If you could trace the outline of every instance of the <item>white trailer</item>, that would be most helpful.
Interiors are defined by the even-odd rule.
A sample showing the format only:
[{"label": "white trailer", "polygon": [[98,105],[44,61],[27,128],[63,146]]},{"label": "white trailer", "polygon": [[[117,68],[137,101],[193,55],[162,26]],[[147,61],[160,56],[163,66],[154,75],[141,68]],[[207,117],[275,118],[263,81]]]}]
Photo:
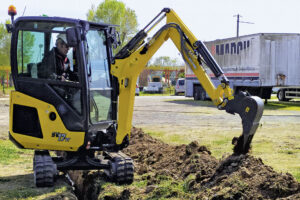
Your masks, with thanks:
[{"label": "white trailer", "polygon": [[[229,80],[231,88],[233,88],[235,93],[241,90],[246,90],[252,95],[259,96],[264,99],[270,99],[273,87],[279,87],[278,96],[280,100],[288,100],[292,98],[300,98],[300,34],[288,33],[259,33],[237,37],[204,42],[208,49],[222,69]],[[193,97],[197,100],[203,100],[208,97],[201,85],[189,67],[186,67],[186,96]],[[207,67],[206,70],[211,77],[214,84],[217,85],[220,83],[213,75]]]}]

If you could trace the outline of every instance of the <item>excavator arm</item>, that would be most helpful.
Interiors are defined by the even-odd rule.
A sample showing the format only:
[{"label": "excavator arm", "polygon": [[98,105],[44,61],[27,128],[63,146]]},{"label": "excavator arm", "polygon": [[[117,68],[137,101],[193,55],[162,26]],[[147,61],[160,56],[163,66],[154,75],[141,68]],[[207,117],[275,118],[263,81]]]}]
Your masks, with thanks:
[{"label": "excavator arm", "polygon": [[[242,120],[243,132],[239,138],[233,138],[234,154],[244,154],[248,152],[253,137],[259,124],[263,111],[263,101],[258,97],[254,97],[245,92],[241,92],[234,96],[232,90],[229,86],[229,82],[222,70],[216,62],[205,46],[203,42],[197,39],[172,9],[164,8],[146,27],[136,34],[137,35],[115,55],[111,68],[112,75],[118,78],[119,84],[118,125],[116,139],[116,144],[122,144],[125,138],[130,136],[133,112],[133,108],[135,95],[134,94],[137,78],[144,68],[150,59],[166,40],[171,39],[181,54],[185,62],[192,70],[218,109],[227,111],[232,114],[239,114]],[[146,44],[144,40],[149,32],[164,18],[166,18],[166,25],[160,28]],[[216,88],[203,67],[204,63],[221,82]]]}]

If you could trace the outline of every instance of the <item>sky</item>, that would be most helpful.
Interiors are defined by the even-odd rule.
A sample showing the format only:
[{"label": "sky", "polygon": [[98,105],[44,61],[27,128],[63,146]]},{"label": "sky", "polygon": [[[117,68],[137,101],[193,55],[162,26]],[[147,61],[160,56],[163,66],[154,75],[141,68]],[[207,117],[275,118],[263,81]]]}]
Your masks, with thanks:
[{"label": "sky", "polygon": [[[300,33],[300,0],[122,0],[127,6],[135,11],[139,25],[140,30],[157,15],[165,6],[173,9],[187,26],[199,40],[208,41],[232,37],[236,37],[236,17],[233,16],[239,14],[242,16],[241,21],[251,22],[255,24],[240,23],[240,30],[239,35],[244,35],[258,33]],[[71,17],[72,18],[86,19],[87,12],[93,5],[97,6],[104,0],[1,0],[0,21],[3,22],[10,17],[7,14],[7,8],[12,4],[16,6],[18,14],[17,16],[32,16],[45,14],[49,16]],[[167,42],[155,55],[155,57],[162,56],[168,56],[180,59],[178,51],[171,42]]]}]

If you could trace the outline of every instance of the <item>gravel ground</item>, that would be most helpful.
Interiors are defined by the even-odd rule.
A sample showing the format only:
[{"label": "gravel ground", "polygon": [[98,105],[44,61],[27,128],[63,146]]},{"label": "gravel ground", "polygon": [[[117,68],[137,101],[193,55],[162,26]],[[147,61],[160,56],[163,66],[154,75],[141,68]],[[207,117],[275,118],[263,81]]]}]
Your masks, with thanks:
[{"label": "gravel ground", "polygon": [[[224,111],[218,109],[207,101],[203,102],[199,101],[195,101],[191,98],[187,98],[183,96],[138,96],[135,100],[133,119],[133,125],[138,127],[150,129],[155,129],[155,127],[163,128],[172,132],[176,132],[184,130],[193,130],[206,129],[209,127],[224,129],[232,129],[232,128],[241,130],[241,122],[239,116],[229,114]],[[265,110],[261,122],[263,125],[270,126],[284,124],[288,123],[296,125],[300,127],[300,111],[284,110]]]},{"label": "gravel ground", "polygon": [[3,138],[3,139],[8,138],[8,134],[6,134],[8,132],[9,126],[9,98],[0,98],[0,133],[4,133],[4,134],[0,134],[0,139]]},{"label": "gravel ground", "polygon": [[[221,158],[232,152],[232,148],[231,141],[233,137],[238,137],[242,132],[242,126],[240,116],[226,113],[225,111],[219,110],[208,101],[195,101],[191,98],[186,98],[183,96],[141,96],[136,98],[133,117],[133,126],[144,129],[143,131],[170,144],[188,144],[193,141],[199,142],[199,144],[207,146],[215,157]],[[276,109],[281,106],[270,107],[266,106],[258,128],[252,142],[252,154],[261,157],[267,164],[272,166],[276,171],[290,172],[299,176],[299,172],[300,166],[299,162],[300,158],[300,136],[299,132],[300,126],[300,110],[290,110]]]},{"label": "gravel ground", "polygon": [[239,117],[228,114],[227,115],[225,111],[221,111],[217,109],[208,102],[193,101],[192,98],[186,98],[183,96],[142,96],[136,98],[134,107],[133,124],[135,126],[143,128],[152,129],[159,128],[164,130],[162,131],[167,131],[175,133],[180,133],[184,130],[198,130],[205,129],[205,130],[209,127],[215,127],[224,128],[224,121],[226,120],[230,126],[239,125],[240,121]]}]

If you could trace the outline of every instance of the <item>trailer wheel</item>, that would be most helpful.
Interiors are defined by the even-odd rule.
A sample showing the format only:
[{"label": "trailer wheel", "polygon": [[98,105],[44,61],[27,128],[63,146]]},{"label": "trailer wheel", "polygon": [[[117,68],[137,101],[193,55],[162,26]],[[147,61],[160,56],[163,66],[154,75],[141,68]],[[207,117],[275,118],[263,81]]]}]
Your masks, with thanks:
[{"label": "trailer wheel", "polygon": [[279,101],[288,101],[290,100],[285,97],[285,90],[281,89],[277,92],[277,97]]}]

